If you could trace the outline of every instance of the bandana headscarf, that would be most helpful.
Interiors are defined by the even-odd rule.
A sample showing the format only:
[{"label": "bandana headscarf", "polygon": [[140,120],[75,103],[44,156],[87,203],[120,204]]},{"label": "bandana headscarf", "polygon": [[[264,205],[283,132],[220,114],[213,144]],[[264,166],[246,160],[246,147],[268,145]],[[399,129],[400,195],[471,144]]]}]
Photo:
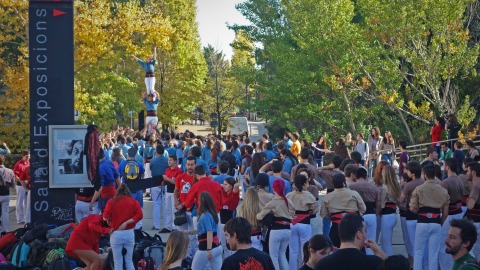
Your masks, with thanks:
[{"label": "bandana headscarf", "polygon": [[283,198],[287,206],[287,208],[289,208],[288,203],[288,201],[284,194],[285,184],[283,180],[281,179],[275,179],[273,183],[273,188],[274,192],[278,194],[279,196]]}]

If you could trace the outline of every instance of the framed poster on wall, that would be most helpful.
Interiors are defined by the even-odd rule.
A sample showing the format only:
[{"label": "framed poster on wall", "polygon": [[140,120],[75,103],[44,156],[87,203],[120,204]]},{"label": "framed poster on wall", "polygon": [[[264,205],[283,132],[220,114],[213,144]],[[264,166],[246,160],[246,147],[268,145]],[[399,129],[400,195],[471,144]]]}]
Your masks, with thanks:
[{"label": "framed poster on wall", "polygon": [[88,179],[86,165],[86,157],[83,152],[85,136],[87,132],[87,125],[49,125],[49,188],[69,188],[88,187],[92,185]]}]

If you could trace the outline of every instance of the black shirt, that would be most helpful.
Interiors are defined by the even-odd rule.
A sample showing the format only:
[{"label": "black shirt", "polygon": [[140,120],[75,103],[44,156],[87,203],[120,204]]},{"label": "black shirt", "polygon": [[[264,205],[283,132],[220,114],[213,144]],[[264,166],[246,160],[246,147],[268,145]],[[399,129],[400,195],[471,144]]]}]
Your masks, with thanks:
[{"label": "black shirt", "polygon": [[93,196],[95,191],[96,190],[92,187],[87,187],[89,188],[80,188],[76,189],[75,193],[80,196],[89,197]]},{"label": "black shirt", "polygon": [[361,252],[357,249],[353,248],[348,248],[346,249],[340,249],[335,253],[324,258],[316,265],[315,270],[375,270],[380,269],[383,263],[382,259],[374,255],[366,255]]},{"label": "black shirt", "polygon": [[228,257],[224,260],[222,265],[221,270],[239,270],[243,269],[267,270],[275,270],[273,263],[271,259],[268,254],[262,251],[253,248],[243,249],[238,250],[232,255]]},{"label": "black shirt", "polygon": [[300,268],[297,270],[315,270],[311,268],[307,265],[305,264]]}]

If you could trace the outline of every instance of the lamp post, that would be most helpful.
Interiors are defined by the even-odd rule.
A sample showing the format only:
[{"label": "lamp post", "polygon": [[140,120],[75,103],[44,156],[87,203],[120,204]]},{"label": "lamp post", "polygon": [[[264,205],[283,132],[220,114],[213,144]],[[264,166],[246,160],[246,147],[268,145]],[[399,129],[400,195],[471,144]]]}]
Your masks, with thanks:
[{"label": "lamp post", "polygon": [[132,110],[130,110],[131,111],[128,111],[129,116],[130,114],[130,121],[131,119],[130,124],[130,129],[134,128],[133,127],[133,114],[136,112]]}]

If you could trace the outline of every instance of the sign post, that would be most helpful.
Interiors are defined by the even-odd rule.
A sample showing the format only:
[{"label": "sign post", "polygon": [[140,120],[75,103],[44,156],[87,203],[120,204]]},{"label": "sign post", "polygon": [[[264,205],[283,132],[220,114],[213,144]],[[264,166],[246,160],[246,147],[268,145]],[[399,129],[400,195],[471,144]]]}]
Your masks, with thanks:
[{"label": "sign post", "polygon": [[46,223],[63,224],[74,221],[74,189],[49,189],[49,182],[49,158],[48,131],[49,125],[74,125],[74,60],[73,37],[73,0],[30,0],[29,7],[29,39],[30,117],[30,149],[31,155],[30,166],[31,188],[29,196],[31,196],[31,222],[35,224]]}]

